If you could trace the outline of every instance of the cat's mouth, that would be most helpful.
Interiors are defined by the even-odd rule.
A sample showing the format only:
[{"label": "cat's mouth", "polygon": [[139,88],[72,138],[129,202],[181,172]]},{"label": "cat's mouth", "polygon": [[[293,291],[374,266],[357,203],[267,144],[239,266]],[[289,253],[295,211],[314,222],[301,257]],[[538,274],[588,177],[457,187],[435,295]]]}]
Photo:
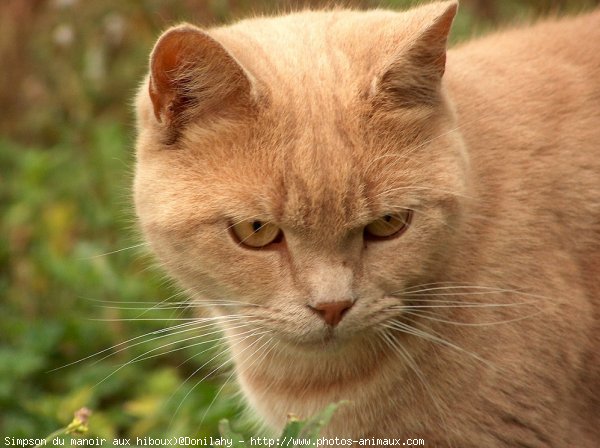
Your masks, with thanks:
[{"label": "cat's mouth", "polygon": [[336,332],[336,329],[331,327],[327,327],[324,332],[322,337],[318,343],[320,345],[328,346],[329,345],[335,344],[341,342],[342,338],[337,334],[340,332]]},{"label": "cat's mouth", "polygon": [[[238,317],[223,317],[223,326],[227,329],[233,330],[229,335],[239,338],[249,337],[251,341],[256,337],[268,338],[277,344],[293,351],[298,350],[303,352],[328,350],[345,352],[347,348],[373,346],[373,341],[378,339],[381,332],[392,319],[398,319],[396,307],[401,299],[397,297],[385,295],[376,301],[358,298],[353,306],[337,307],[342,309],[314,309],[310,306],[301,306],[286,308],[273,307],[264,305],[243,308],[244,322],[240,323]],[[363,302],[373,303],[366,310]],[[225,311],[232,312],[231,307]]]},{"label": "cat's mouth", "polygon": [[326,331],[321,337],[314,337],[304,338],[301,340],[296,340],[292,341],[288,340],[284,340],[285,345],[294,350],[298,350],[304,352],[317,353],[338,351],[348,346],[352,345],[347,338],[341,337],[337,335],[334,329]]},{"label": "cat's mouth", "polygon": [[299,350],[303,352],[338,351],[361,344],[361,340],[369,338],[364,331],[358,332],[354,331],[350,331],[346,328],[327,326],[321,328],[312,330],[304,333],[300,333],[289,331],[282,331],[279,329],[274,335],[278,342],[292,350]]}]

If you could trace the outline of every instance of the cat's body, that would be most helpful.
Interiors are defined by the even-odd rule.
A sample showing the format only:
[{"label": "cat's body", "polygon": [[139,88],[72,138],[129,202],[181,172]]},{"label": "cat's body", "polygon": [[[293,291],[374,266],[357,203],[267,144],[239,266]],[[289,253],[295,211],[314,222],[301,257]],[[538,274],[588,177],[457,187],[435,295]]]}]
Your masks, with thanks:
[{"label": "cat's body", "polygon": [[[139,126],[136,205],[145,235],[165,265],[197,299],[215,303],[213,314],[222,318],[242,388],[249,402],[270,426],[282,427],[288,412],[310,416],[329,403],[348,398],[324,433],[341,437],[423,437],[429,446],[483,447],[506,446],[596,447],[600,441],[600,100],[600,12],[494,35],[448,52],[444,73],[445,39],[456,8],[453,3],[443,3],[402,14],[387,12],[307,12],[275,19],[259,19],[209,31],[214,41],[192,27],[174,29],[158,42],[151,63],[151,78],[138,97]],[[273,222],[284,235],[257,251],[244,245],[226,229],[243,220]],[[410,225],[388,238],[368,238],[363,228],[384,215],[411,209]],[[321,304],[347,304],[326,316]]]}]

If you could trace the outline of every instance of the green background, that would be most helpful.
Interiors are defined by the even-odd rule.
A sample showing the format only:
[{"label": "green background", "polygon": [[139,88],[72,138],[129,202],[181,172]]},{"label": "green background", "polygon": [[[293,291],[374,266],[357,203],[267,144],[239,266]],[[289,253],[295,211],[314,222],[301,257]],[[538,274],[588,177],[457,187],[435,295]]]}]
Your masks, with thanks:
[{"label": "green background", "polygon": [[[70,421],[75,410],[84,405],[92,409],[91,435],[105,437],[217,435],[216,424],[222,416],[238,420],[241,403],[231,382],[220,388],[231,372],[229,367],[214,371],[225,359],[218,357],[207,363],[219,350],[203,351],[209,344],[190,346],[204,340],[183,341],[183,334],[168,337],[156,332],[192,315],[176,304],[184,298],[157,267],[138,236],[131,205],[134,128],[131,100],[146,68],[148,54],[158,33],[171,24],[185,20],[207,27],[257,13],[283,11],[324,2],[219,0],[203,1],[129,0],[1,0],[0,5],[0,436],[43,437]],[[587,9],[599,1],[463,1],[451,38],[456,42],[508,23],[513,24],[551,13]],[[363,8],[381,6],[399,9],[416,2],[363,0],[343,3]]]}]

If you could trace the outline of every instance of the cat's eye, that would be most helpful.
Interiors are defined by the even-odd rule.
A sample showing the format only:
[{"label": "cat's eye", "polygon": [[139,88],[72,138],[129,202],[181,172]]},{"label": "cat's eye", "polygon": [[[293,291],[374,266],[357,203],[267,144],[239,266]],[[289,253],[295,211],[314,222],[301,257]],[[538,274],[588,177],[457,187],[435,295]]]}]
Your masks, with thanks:
[{"label": "cat's eye", "polygon": [[230,227],[233,235],[239,244],[250,248],[257,249],[262,248],[274,243],[280,242],[283,237],[283,233],[280,228],[273,224],[259,220],[247,220],[235,224]]},{"label": "cat's eye", "polygon": [[387,214],[381,217],[367,225],[364,230],[364,236],[366,239],[377,240],[391,239],[401,235],[408,227],[412,218],[412,211],[407,209],[400,212]]}]

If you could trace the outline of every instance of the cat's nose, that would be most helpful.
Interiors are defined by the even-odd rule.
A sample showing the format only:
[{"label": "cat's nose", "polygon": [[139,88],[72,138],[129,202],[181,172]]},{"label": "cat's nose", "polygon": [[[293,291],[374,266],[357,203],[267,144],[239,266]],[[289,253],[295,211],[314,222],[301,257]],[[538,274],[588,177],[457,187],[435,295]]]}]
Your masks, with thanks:
[{"label": "cat's nose", "polygon": [[309,305],[309,307],[325,321],[329,325],[333,327],[337,326],[349,309],[353,306],[354,302],[349,300],[330,302],[322,303],[318,303],[314,305]]}]

